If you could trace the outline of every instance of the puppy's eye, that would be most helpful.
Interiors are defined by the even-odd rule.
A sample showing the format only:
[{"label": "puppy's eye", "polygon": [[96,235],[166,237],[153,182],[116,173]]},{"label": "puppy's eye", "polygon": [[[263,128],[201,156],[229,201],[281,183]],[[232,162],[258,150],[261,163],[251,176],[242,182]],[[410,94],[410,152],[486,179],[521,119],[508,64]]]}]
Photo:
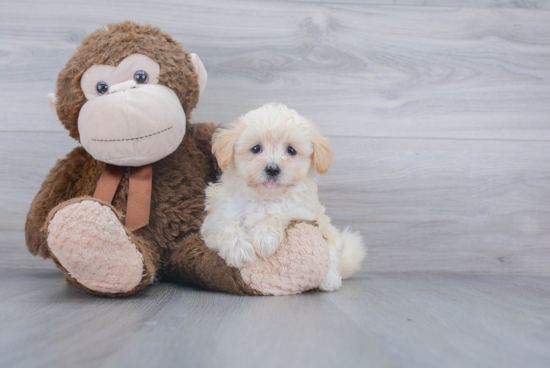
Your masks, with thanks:
[{"label": "puppy's eye", "polygon": [[257,146],[252,147],[251,152],[252,150],[252,153],[256,154],[261,152],[261,146],[259,145],[255,145]]},{"label": "puppy's eye", "polygon": [[101,81],[97,83],[96,88],[97,91],[99,95],[102,95],[108,92],[108,88],[109,88],[106,82]]},{"label": "puppy's eye", "polygon": [[288,146],[287,151],[291,156],[292,154],[292,156],[297,154],[297,152],[293,147],[289,147]]},{"label": "puppy's eye", "polygon": [[148,81],[148,75],[145,71],[141,70],[139,70],[135,72],[134,77],[135,82],[139,84],[146,84]]}]

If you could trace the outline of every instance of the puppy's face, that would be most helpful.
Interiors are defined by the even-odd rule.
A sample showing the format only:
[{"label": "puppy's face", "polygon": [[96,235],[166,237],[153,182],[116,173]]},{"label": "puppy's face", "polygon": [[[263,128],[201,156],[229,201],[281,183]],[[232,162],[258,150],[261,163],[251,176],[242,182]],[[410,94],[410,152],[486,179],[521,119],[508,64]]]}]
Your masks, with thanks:
[{"label": "puppy's face", "polygon": [[221,129],[214,135],[213,150],[223,171],[227,170],[230,174],[244,179],[248,187],[252,188],[258,197],[268,199],[286,196],[294,188],[314,169],[323,174],[327,173],[332,157],[332,152],[328,144],[328,140],[320,135],[312,123],[284,105],[267,104],[242,116],[231,129]]},{"label": "puppy's face", "polygon": [[305,178],[311,166],[311,157],[313,149],[311,140],[297,129],[289,124],[275,124],[270,127],[256,127],[252,125],[243,131],[235,145],[233,159],[235,167],[240,177],[246,179],[247,185],[255,190],[261,198],[283,196],[287,194],[288,190],[294,187]]}]

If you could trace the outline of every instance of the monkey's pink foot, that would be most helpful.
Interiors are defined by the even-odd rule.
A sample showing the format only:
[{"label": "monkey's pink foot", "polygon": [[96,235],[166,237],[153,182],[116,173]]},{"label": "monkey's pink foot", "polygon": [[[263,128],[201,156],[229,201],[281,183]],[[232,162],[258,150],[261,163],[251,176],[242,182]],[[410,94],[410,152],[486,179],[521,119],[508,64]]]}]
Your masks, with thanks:
[{"label": "monkey's pink foot", "polygon": [[285,238],[275,253],[269,257],[251,265],[245,265],[240,269],[242,278],[246,284],[265,295],[287,295],[300,293],[318,287],[325,277],[329,269],[330,261],[330,256],[327,244],[318,228],[303,222],[287,229]]},{"label": "monkey's pink foot", "polygon": [[53,254],[70,275],[74,279],[90,290],[102,293],[127,293],[139,285],[143,277],[144,269],[143,257],[131,240],[125,229],[116,215],[111,208],[93,200],[83,200],[63,207],[57,211],[48,225],[48,246]]}]

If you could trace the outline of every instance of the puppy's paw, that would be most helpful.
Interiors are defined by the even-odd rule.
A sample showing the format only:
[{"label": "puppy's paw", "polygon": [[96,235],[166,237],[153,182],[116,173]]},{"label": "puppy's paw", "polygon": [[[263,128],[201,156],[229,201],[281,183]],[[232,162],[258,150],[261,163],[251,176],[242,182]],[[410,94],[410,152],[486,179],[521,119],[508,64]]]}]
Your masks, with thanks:
[{"label": "puppy's paw", "polygon": [[284,231],[279,231],[268,228],[264,226],[257,226],[250,231],[249,235],[251,239],[257,255],[262,258],[265,259],[275,253],[282,241],[284,236]]},{"label": "puppy's paw", "polygon": [[219,254],[226,262],[230,266],[239,268],[246,264],[252,264],[258,261],[258,257],[256,255],[255,250],[252,244],[244,238],[240,238],[235,240],[231,246],[224,247],[220,249]]},{"label": "puppy's paw", "polygon": [[342,283],[342,277],[337,273],[333,271],[329,271],[322,282],[321,283],[318,288],[323,291],[335,291],[339,289],[341,287]]}]

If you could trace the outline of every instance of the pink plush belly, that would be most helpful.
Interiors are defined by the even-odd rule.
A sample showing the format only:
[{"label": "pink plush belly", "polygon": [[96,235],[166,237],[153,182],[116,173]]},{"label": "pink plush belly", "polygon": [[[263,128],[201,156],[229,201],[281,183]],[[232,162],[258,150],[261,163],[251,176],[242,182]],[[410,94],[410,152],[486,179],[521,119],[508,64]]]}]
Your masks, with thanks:
[{"label": "pink plush belly", "polygon": [[327,245],[318,228],[304,223],[300,223],[287,230],[285,239],[276,252],[270,257],[255,264],[245,266],[240,270],[244,282],[254,289],[266,295],[284,295],[297,294],[317,287],[328,272],[330,261],[330,257]]}]

